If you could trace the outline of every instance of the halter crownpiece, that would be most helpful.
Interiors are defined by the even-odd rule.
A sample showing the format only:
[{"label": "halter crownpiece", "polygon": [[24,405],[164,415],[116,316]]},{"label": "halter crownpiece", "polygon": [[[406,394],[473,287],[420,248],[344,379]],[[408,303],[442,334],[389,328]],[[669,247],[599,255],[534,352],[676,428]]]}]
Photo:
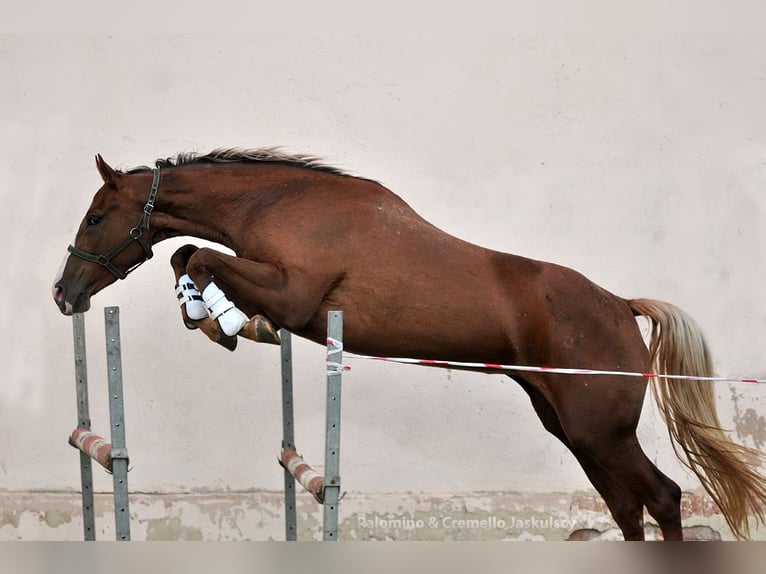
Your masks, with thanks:
[{"label": "halter crownpiece", "polygon": [[[73,245],[69,245],[68,251],[74,255],[83,259],[103,266],[119,279],[124,279],[133,271],[153,256],[152,247],[143,236],[143,230],[148,229],[160,183],[160,169],[156,167],[153,171],[153,179],[150,193],[138,223],[128,233],[128,238],[105,254],[98,255],[81,250]],[[135,241],[139,242],[144,251],[144,259],[124,271],[120,270],[111,261]]]},{"label": "halter crownpiece", "polygon": [[140,230],[149,228],[149,220],[154,207],[155,200],[158,192],[160,180],[160,168],[153,169],[153,180],[149,196],[143,210],[143,214],[136,228],[133,228]]}]

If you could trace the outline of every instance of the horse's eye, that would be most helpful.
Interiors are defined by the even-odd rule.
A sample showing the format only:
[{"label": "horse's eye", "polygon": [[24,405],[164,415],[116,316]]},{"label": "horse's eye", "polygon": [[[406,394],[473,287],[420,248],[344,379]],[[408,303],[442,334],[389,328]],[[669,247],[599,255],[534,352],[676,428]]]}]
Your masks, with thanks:
[{"label": "horse's eye", "polygon": [[103,219],[103,216],[99,215],[92,214],[87,216],[87,225],[90,226],[96,226],[100,224]]}]

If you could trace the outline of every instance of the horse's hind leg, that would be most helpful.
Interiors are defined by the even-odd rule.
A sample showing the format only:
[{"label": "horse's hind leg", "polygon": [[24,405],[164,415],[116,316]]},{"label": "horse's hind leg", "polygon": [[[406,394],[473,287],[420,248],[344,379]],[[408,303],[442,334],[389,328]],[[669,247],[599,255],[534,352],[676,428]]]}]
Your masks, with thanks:
[{"label": "horse's hind leg", "polygon": [[[589,457],[612,477],[614,481],[630,491],[641,500],[648,512],[657,522],[662,532],[664,540],[683,540],[683,535],[680,510],[681,491],[677,484],[662,473],[646,456],[641,447],[634,432],[609,436],[602,445],[589,447],[588,452]],[[631,538],[623,527],[626,540]]]},{"label": "horse's hind leg", "polygon": [[596,382],[592,379],[582,386],[570,380],[567,391],[557,394],[555,409],[561,429],[567,438],[570,447],[597,488],[607,493],[604,498],[627,540],[643,538],[642,513],[638,504],[645,506],[650,515],[656,519],[666,540],[682,540],[680,509],[681,490],[675,483],[659,471],[644,454],[635,433],[642,402],[635,400],[644,395],[645,384],[613,380]]},{"label": "horse's hind leg", "polygon": [[592,459],[586,451],[577,447],[570,441],[559,420],[558,414],[548,400],[535,388],[526,382],[516,378],[529,396],[533,406],[545,429],[559,439],[572,453],[578,461],[589,479],[606,503],[615,521],[622,532],[626,540],[644,540],[643,517],[643,504],[640,498],[628,488],[611,476],[609,472]]}]

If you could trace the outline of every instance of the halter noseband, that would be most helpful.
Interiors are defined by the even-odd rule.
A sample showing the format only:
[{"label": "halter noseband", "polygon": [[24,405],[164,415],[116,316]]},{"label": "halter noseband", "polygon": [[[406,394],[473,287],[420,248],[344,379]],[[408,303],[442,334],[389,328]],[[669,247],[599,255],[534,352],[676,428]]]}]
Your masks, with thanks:
[{"label": "halter noseband", "polygon": [[[160,169],[156,167],[153,171],[153,181],[148,199],[144,207],[142,215],[137,224],[128,233],[129,237],[105,254],[98,255],[81,250],[73,245],[69,245],[68,251],[74,255],[83,259],[103,266],[119,279],[124,279],[133,271],[153,256],[151,245],[143,236],[143,230],[148,229],[150,217],[153,210],[156,196],[158,191],[160,179]],[[120,270],[112,263],[113,259],[134,242],[138,242],[144,250],[144,259],[125,271]]]}]

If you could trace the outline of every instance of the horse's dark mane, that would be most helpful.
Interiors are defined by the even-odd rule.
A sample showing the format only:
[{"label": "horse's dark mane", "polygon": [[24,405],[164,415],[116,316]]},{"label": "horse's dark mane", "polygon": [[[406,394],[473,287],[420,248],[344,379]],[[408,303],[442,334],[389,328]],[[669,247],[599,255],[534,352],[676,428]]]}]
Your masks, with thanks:
[{"label": "horse's dark mane", "polygon": [[[234,148],[219,148],[205,154],[194,152],[182,152],[172,157],[156,160],[155,166],[159,168],[178,167],[201,164],[247,162],[268,162],[307,168],[337,175],[349,175],[346,171],[326,164],[321,159],[314,156],[303,154],[289,154],[278,148],[271,147],[269,148],[248,149]],[[128,173],[135,173],[150,170],[146,165],[131,169]]]}]

